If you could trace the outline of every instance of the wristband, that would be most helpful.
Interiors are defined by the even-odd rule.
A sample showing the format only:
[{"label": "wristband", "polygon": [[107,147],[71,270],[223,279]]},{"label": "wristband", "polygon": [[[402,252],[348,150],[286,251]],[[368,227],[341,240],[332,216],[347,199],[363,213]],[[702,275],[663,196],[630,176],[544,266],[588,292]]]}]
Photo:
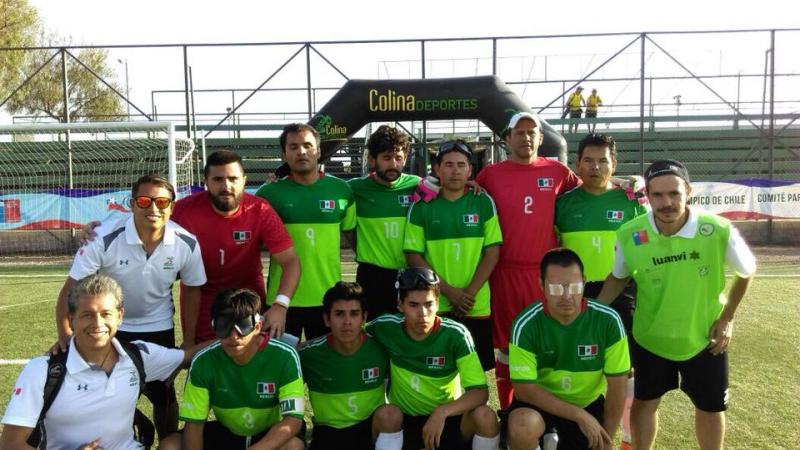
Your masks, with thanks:
[{"label": "wristband", "polygon": [[273,303],[276,303],[288,309],[289,307],[290,302],[290,298],[287,296],[282,294],[278,294],[275,298]]}]

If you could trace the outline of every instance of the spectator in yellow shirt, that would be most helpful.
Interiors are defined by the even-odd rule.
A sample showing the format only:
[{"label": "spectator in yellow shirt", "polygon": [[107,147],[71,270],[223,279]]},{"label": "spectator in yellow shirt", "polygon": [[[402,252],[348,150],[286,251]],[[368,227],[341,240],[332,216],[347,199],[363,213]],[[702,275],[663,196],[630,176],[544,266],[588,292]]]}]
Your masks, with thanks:
[{"label": "spectator in yellow shirt", "polygon": [[[569,115],[570,119],[580,119],[583,111],[582,107],[586,106],[586,102],[582,95],[583,87],[578,86],[574,92],[568,97],[567,104],[569,111]],[[568,132],[572,133],[578,131],[578,124],[577,121],[569,124]]]},{"label": "spectator in yellow shirt", "polygon": [[[588,97],[586,115],[587,118],[596,118],[599,106],[603,105],[602,99],[597,94],[597,90],[593,88],[591,95]],[[596,126],[596,121],[592,120],[588,125],[590,133],[594,133]]]}]

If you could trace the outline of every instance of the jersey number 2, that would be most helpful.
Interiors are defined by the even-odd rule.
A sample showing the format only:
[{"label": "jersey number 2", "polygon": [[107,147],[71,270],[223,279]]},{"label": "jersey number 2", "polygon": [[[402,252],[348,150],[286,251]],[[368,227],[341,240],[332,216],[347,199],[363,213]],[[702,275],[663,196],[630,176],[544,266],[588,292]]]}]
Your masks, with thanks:
[{"label": "jersey number 2", "polygon": [[524,214],[533,214],[532,205],[533,207],[533,197],[531,196],[525,196],[524,199],[524,204],[523,211],[524,209]]}]

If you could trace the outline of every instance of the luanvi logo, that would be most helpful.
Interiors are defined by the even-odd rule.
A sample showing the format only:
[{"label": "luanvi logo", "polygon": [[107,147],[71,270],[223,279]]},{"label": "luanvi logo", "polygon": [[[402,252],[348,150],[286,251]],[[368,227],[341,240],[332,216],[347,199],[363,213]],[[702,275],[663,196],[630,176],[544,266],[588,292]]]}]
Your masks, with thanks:
[{"label": "luanvi logo", "polygon": [[670,255],[662,257],[651,257],[654,266],[670,263],[682,261],[687,261],[687,255],[685,251],[675,255]]}]

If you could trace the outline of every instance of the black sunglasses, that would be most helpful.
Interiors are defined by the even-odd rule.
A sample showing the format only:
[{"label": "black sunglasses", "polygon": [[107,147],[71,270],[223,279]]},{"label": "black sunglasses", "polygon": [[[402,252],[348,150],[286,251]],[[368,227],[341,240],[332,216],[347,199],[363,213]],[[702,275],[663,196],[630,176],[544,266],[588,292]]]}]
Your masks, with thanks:
[{"label": "black sunglasses", "polygon": [[423,268],[407,268],[399,271],[395,285],[396,288],[402,290],[425,290],[440,283],[440,280],[436,273],[429,269]]},{"label": "black sunglasses", "polygon": [[261,316],[257,314],[253,315],[249,315],[242,318],[237,317],[232,314],[223,314],[212,320],[212,328],[217,338],[223,339],[228,337],[230,335],[231,331],[235,329],[238,334],[242,337],[249,335],[255,330],[257,323],[261,321]]},{"label": "black sunglasses", "polygon": [[458,152],[464,155],[468,158],[472,158],[472,151],[466,143],[462,141],[446,141],[440,145],[436,157],[437,161],[441,161],[441,158],[446,154],[452,152]]}]

